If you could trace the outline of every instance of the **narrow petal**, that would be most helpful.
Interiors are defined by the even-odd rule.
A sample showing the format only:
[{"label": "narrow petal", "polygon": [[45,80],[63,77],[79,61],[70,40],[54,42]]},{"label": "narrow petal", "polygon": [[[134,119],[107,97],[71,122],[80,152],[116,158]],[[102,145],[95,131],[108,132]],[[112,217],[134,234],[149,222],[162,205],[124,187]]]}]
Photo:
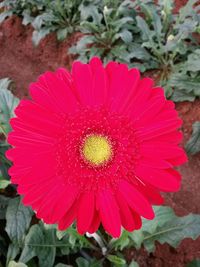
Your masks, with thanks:
[{"label": "narrow petal", "polygon": [[100,225],[100,218],[99,213],[96,209],[94,213],[93,219],[89,228],[88,231],[90,234],[95,233],[98,229]]},{"label": "narrow petal", "polygon": [[82,234],[84,234],[87,230],[88,232],[89,227],[91,224],[94,214],[95,203],[95,199],[94,192],[90,191],[92,192],[88,192],[84,193],[80,196],[79,203],[77,221],[77,228],[79,233]]},{"label": "narrow petal", "polygon": [[74,221],[77,215],[78,202],[76,201],[69,210],[62,218],[58,223],[58,226],[59,230],[66,230]]},{"label": "narrow petal", "polygon": [[[74,186],[68,185],[63,185],[63,187],[62,188],[59,184],[58,192],[53,194],[51,193],[46,197],[44,198],[44,202],[39,209],[37,213],[37,216],[44,219],[48,223],[53,224],[59,221],[69,209],[70,209],[74,202],[78,194],[78,188]],[[53,207],[50,210],[49,207]]]},{"label": "narrow petal", "polygon": [[138,165],[136,169],[136,174],[138,178],[145,182],[145,181],[150,184],[162,191],[178,191],[180,188],[180,177],[175,174],[176,175],[173,175],[170,169],[164,170],[158,170],[148,167]]},{"label": "narrow petal", "polygon": [[116,197],[120,212],[120,216],[122,225],[127,231],[133,231],[135,229],[135,225],[134,221],[133,216],[129,207],[123,196],[120,192],[117,192],[116,195]]},{"label": "narrow petal", "polygon": [[149,219],[153,219],[154,217],[154,213],[152,208],[150,204],[146,198],[133,186],[129,183],[124,180],[122,180],[119,184],[119,190],[131,208],[133,209],[145,218]]},{"label": "narrow petal", "polygon": [[119,209],[112,191],[110,190],[105,190],[97,193],[97,199],[99,210],[101,220],[104,227],[106,231],[114,237],[116,238],[120,236],[121,230],[121,223],[120,218]]}]

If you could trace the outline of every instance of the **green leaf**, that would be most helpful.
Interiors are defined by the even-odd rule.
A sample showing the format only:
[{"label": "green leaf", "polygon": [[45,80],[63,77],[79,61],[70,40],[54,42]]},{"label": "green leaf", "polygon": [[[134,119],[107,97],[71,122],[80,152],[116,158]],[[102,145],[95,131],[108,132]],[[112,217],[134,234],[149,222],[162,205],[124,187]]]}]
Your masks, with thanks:
[{"label": "green leaf", "polygon": [[182,73],[174,73],[171,77],[169,83],[169,85],[178,89],[179,90],[185,90],[187,94],[190,93],[194,95],[192,96],[200,96],[200,76],[193,77],[186,75],[188,74]]},{"label": "green leaf", "polygon": [[183,21],[187,18],[185,17],[191,16],[191,14],[193,11],[193,7],[196,3],[196,0],[189,0],[181,9],[180,7],[179,14],[179,21]]},{"label": "green leaf", "polygon": [[191,136],[189,141],[187,143],[185,148],[186,148],[187,153],[193,155],[199,152],[200,152],[200,122],[195,122],[192,127],[193,127],[193,131],[192,136]]},{"label": "green leaf", "polygon": [[8,248],[7,257],[6,256],[7,260],[6,258],[7,263],[11,261],[12,260],[14,260],[19,253],[20,251],[20,247],[18,245],[14,244],[11,243]]},{"label": "green leaf", "polygon": [[22,262],[26,263],[31,259],[36,256],[38,257],[39,261],[39,267],[52,267],[54,263],[56,252],[56,246],[55,239],[56,241],[55,229],[49,228],[51,229],[47,229],[41,224],[37,225],[33,225],[26,236],[24,243],[24,247],[22,251],[22,253],[19,260]]},{"label": "green leaf", "polygon": [[152,38],[152,32],[149,28],[148,24],[146,22],[141,16],[138,16],[136,17],[137,25],[141,31],[143,38],[143,40],[148,40]]},{"label": "green leaf", "polygon": [[195,96],[194,96],[193,92],[188,92],[185,90],[181,90],[175,89],[170,98],[172,100],[175,102],[179,102],[188,101],[193,102],[195,100]]},{"label": "green leaf", "polygon": [[45,29],[41,28],[40,30],[34,30],[32,36],[32,41],[35,46],[37,46],[44,37],[50,33],[50,29],[49,28]]},{"label": "green leaf", "polygon": [[17,244],[21,244],[23,242],[26,232],[29,227],[32,217],[33,213],[30,207],[25,207],[21,202],[21,201],[20,197],[17,197],[10,200],[9,203],[6,214],[6,231],[8,234],[13,243]]},{"label": "green leaf", "polygon": [[194,71],[192,72],[200,71],[200,49],[196,49],[195,51],[188,56],[188,59],[186,63],[186,67],[188,71]]},{"label": "green leaf", "polygon": [[[162,244],[167,243],[173,247],[176,248],[184,238],[192,238],[194,241],[200,234],[200,215],[190,214],[186,216],[182,217],[177,217],[172,211],[170,212],[169,208],[163,207],[156,207],[155,209],[156,219],[155,224],[156,222],[156,228],[152,226],[153,221],[149,221],[145,220],[143,222],[144,228],[133,232],[132,237],[138,234],[138,232],[142,232],[143,236],[143,244],[145,248],[146,248],[148,252],[153,252],[155,248],[155,240]],[[149,229],[148,227],[149,224]]]},{"label": "green leaf", "polygon": [[127,263],[126,262],[124,259],[123,259],[115,255],[108,255],[107,258],[109,261],[117,265],[118,266],[122,266]]},{"label": "green leaf", "polygon": [[11,129],[9,122],[10,118],[14,116],[14,110],[17,105],[18,105],[19,101],[19,99],[14,96],[8,89],[11,82],[8,78],[4,78],[6,79],[0,79],[0,134],[1,132],[8,133]]},{"label": "green leaf", "polygon": [[186,266],[188,267],[200,267],[200,259],[196,259],[194,260],[190,263]]},{"label": "green leaf", "polygon": [[10,261],[8,265],[8,267],[28,267],[26,264],[18,262],[12,261]]},{"label": "green leaf", "polygon": [[128,232],[124,230],[121,235],[120,238],[116,239],[113,238],[113,240],[112,238],[109,244],[109,247],[111,247],[115,249],[116,250],[122,250],[129,245],[130,242],[129,237],[129,232]]},{"label": "green leaf", "polygon": [[9,198],[2,195],[0,195],[0,220],[5,219],[6,214],[6,210],[10,199]]},{"label": "green leaf", "polygon": [[67,36],[68,32],[68,28],[63,28],[65,29],[59,29],[57,32],[57,38],[59,41],[63,41]]},{"label": "green leaf", "polygon": [[132,42],[133,38],[132,34],[129,30],[125,29],[123,30],[118,34],[119,38],[120,36],[122,40],[127,44]]},{"label": "green leaf", "polygon": [[95,259],[88,260],[84,259],[86,258],[80,257],[76,259],[76,264],[77,262],[78,267],[102,267],[102,263],[101,260],[99,261]]}]

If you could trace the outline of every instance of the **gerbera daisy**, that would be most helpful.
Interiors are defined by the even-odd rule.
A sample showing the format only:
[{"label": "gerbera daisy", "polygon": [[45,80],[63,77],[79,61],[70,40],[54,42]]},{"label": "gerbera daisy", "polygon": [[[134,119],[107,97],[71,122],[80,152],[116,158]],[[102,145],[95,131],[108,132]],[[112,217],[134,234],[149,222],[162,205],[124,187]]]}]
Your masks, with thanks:
[{"label": "gerbera daisy", "polygon": [[40,76],[38,80],[30,85],[30,94],[33,100],[22,100],[15,111],[16,117],[11,120],[13,131],[9,134],[8,142],[14,147],[7,152],[7,157],[14,162],[9,172],[13,183],[18,185],[18,193],[24,195],[23,204],[32,206],[38,217],[50,224],[57,223],[60,230],[64,230],[76,221],[79,234],[96,232],[101,223],[107,232],[114,237],[120,237],[121,226],[130,231],[141,228],[141,218],[154,219],[152,204],[159,205],[164,201],[159,191],[177,191],[180,186],[181,177],[173,167],[186,162],[186,154],[178,145],[183,137],[179,129],[182,123],[174,107],[174,103],[165,99],[163,89],[159,87],[154,88],[153,80],[149,78],[140,78],[139,69],[128,69],[127,65],[114,62],[110,62],[104,67],[99,59],[95,57],[87,65],[78,61],[74,62],[71,73],[61,67],[55,73],[47,72]]}]

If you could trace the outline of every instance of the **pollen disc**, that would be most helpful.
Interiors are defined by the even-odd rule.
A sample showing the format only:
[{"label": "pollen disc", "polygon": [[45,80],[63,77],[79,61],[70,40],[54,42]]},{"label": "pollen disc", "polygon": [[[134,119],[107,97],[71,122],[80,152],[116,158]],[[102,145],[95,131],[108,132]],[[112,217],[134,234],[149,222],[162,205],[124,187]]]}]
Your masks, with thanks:
[{"label": "pollen disc", "polygon": [[84,141],[82,148],[82,153],[84,158],[86,162],[90,163],[93,165],[98,166],[104,164],[109,161],[112,155],[112,147],[111,143],[107,137],[105,136],[94,134],[87,136]]}]

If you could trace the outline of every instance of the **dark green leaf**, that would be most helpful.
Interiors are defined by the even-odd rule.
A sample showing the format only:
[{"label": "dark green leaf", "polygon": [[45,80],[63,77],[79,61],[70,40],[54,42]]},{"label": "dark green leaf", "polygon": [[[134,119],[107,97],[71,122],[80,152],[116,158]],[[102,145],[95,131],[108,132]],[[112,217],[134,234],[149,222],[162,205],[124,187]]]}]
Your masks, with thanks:
[{"label": "dark green leaf", "polygon": [[[177,247],[184,238],[192,238],[194,241],[200,234],[200,215],[190,214],[186,216],[182,217],[178,217],[166,207],[155,207],[156,218],[156,222],[155,220],[156,227],[152,226],[153,221],[149,221],[145,220],[143,222],[143,229],[133,232],[132,237],[134,241],[136,240],[134,236],[142,233],[143,237],[142,243],[149,253],[150,252],[154,251],[155,247],[155,240],[162,244],[167,243],[173,247]],[[141,243],[141,239],[139,242]]]},{"label": "dark green leaf", "polygon": [[187,143],[186,145],[186,149],[187,153],[193,155],[199,152],[200,152],[200,122],[195,122],[192,127],[193,127],[193,131],[192,135],[190,139]]},{"label": "dark green leaf", "polygon": [[20,244],[22,243],[26,232],[29,227],[32,217],[33,213],[30,207],[25,207],[21,202],[20,196],[10,200],[9,203],[6,214],[6,230],[9,236],[13,243]]},{"label": "dark green leaf", "polygon": [[0,195],[0,220],[3,219],[5,219],[6,211],[9,201],[9,198],[2,195]]},{"label": "dark green leaf", "polygon": [[18,245],[14,244],[10,244],[8,248],[7,257],[7,263],[11,261],[12,260],[14,260],[19,253],[20,251],[20,247]]},{"label": "dark green leaf", "polygon": [[19,260],[22,262],[26,263],[35,256],[39,257],[39,267],[52,267],[54,263],[56,251],[55,234],[55,229],[49,228],[51,229],[47,229],[41,224],[39,225],[33,225],[26,236],[24,243],[24,247],[21,255]]}]

